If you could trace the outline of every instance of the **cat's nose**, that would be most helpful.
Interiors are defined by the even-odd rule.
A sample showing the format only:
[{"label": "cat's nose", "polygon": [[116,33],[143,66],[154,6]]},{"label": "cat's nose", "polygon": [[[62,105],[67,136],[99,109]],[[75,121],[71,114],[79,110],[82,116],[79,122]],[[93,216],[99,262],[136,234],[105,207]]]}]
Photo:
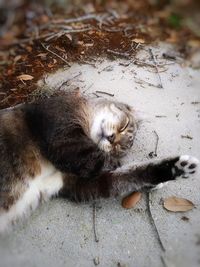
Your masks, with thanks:
[{"label": "cat's nose", "polygon": [[109,136],[107,136],[108,141],[112,144],[114,143],[116,136],[117,135],[113,134]]}]

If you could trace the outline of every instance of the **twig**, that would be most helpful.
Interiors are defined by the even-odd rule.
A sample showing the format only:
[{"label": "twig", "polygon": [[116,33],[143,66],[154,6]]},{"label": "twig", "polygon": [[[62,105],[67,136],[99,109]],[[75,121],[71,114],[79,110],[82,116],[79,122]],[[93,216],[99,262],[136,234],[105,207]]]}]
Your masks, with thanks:
[{"label": "twig", "polygon": [[[155,65],[147,62],[141,61],[136,59],[134,60],[133,61],[134,64],[142,67],[146,66],[147,67],[154,68],[155,70]],[[161,64],[157,64],[157,67],[162,67],[160,68],[170,65],[174,65],[174,63],[165,63]],[[160,73],[161,71],[159,70],[158,72]]]},{"label": "twig", "polygon": [[169,53],[164,53],[162,54],[163,58],[170,60],[174,60],[172,61],[176,60],[176,56],[172,55]]},{"label": "twig", "polygon": [[117,56],[128,58],[130,57],[130,54],[125,52],[124,53],[116,51],[109,49],[107,49],[107,52]]},{"label": "twig", "polygon": [[154,150],[156,157],[157,155],[157,151],[158,145],[159,137],[156,131],[154,129],[153,133],[154,132],[156,136],[156,140],[155,151]]},{"label": "twig", "polygon": [[78,77],[83,73],[80,71],[79,72],[79,73],[72,77],[68,79],[67,80],[62,82],[57,89],[58,90],[59,90],[64,86],[69,84],[67,83]]},{"label": "twig", "polygon": [[60,59],[64,62],[70,67],[72,66],[62,57],[53,51],[49,49],[49,45],[47,46],[46,46],[42,43],[41,42],[42,47],[46,50],[54,55]]},{"label": "twig", "polygon": [[163,88],[162,82],[161,79],[158,68],[157,63],[151,48],[149,48],[149,52],[151,56],[151,58],[153,62],[158,76],[159,82],[159,88]]},{"label": "twig", "polygon": [[151,200],[151,193],[149,192],[147,192],[147,209],[150,221],[153,227],[156,234],[157,239],[160,246],[163,252],[167,251],[166,250],[163,244],[157,228],[151,212],[150,202]]},{"label": "twig", "polygon": [[102,97],[93,92],[92,94],[98,98]]},{"label": "twig", "polygon": [[188,135],[181,135],[181,138],[184,138],[192,140],[194,138],[192,136]]},{"label": "twig", "polygon": [[156,118],[166,118],[168,116],[162,115],[155,115]]},{"label": "twig", "polygon": [[19,39],[15,40],[9,44],[12,45],[17,45],[21,44],[28,43],[38,40],[45,39],[47,41],[51,40],[52,39],[57,37],[58,38],[65,34],[76,33],[89,31],[90,30],[95,28],[93,27],[86,27],[88,28],[74,29],[64,30],[57,32],[50,32],[40,35],[33,37],[23,39]]},{"label": "twig", "polygon": [[0,104],[4,104],[4,103],[8,102],[9,99],[12,98],[12,95],[8,95],[8,96],[1,100],[0,103]]},{"label": "twig", "polygon": [[87,14],[76,18],[64,19],[60,19],[54,20],[51,22],[55,24],[60,23],[64,23],[68,24],[73,23],[80,22],[88,20],[96,20],[98,22],[102,22],[104,18],[107,19],[105,18],[109,19],[112,15],[113,19],[114,17],[113,13],[110,17],[109,13],[103,13],[101,14]]},{"label": "twig", "polygon": [[102,91],[96,91],[97,94],[104,94],[109,96],[114,97],[114,94],[109,93]]},{"label": "twig", "polygon": [[97,235],[96,226],[96,203],[94,200],[93,205],[93,224],[94,236],[95,242],[99,242],[99,239]]},{"label": "twig", "polygon": [[156,85],[143,80],[136,78],[135,77],[135,82],[141,85],[145,83],[146,84],[149,86],[154,87],[160,88],[160,84]]},{"label": "twig", "polygon": [[131,35],[126,32],[131,31],[135,29],[136,28],[132,25],[127,26],[124,30],[123,29],[124,35],[127,37],[131,37],[129,36]]},{"label": "twig", "polygon": [[200,101],[194,101],[192,102],[191,103],[191,104],[196,105],[196,104],[200,104]]},{"label": "twig", "polygon": [[96,67],[96,63],[91,62],[86,60],[79,60],[79,63],[82,64],[87,64],[93,66],[95,69]]},{"label": "twig", "polygon": [[83,94],[87,92],[94,84],[94,83],[90,84],[83,92]]},{"label": "twig", "polygon": [[103,30],[107,32],[121,32],[124,30],[121,28],[115,28],[117,27],[108,28],[104,27]]},{"label": "twig", "polygon": [[160,257],[162,263],[164,267],[167,267],[167,265],[163,256],[162,254]]},{"label": "twig", "polygon": [[[64,35],[67,34],[73,33],[77,33],[89,31],[90,30],[95,28],[92,27],[88,27],[84,28],[78,29],[73,29],[67,30],[67,29],[60,31],[56,33],[51,33],[48,38],[48,35],[47,38],[44,40],[49,41],[54,38],[59,38]],[[42,38],[41,36],[40,39]]]},{"label": "twig", "polygon": [[155,147],[154,151],[152,151],[149,153],[149,157],[152,158],[157,157],[157,151],[158,145],[159,137],[156,131],[154,129],[153,133],[154,132],[156,136],[156,140]]}]

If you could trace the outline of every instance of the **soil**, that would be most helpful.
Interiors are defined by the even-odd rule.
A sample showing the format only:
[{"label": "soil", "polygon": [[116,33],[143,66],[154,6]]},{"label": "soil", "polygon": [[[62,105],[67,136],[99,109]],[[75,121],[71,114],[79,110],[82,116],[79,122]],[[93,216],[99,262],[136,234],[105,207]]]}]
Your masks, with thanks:
[{"label": "soil", "polygon": [[[4,5],[0,10],[2,14],[0,33],[0,70],[1,74],[0,79],[0,108],[10,107],[23,102],[28,101],[30,93],[37,89],[37,81],[46,74],[54,71],[64,66],[68,67],[74,62],[93,64],[97,58],[106,57],[113,60],[118,57],[126,58],[128,60],[133,59],[140,48],[152,43],[160,41],[166,41],[175,44],[183,57],[187,57],[193,50],[200,47],[200,38],[197,33],[184,25],[180,23],[179,17],[171,6],[159,5],[150,5],[148,1],[143,0],[138,3],[131,1],[97,1],[87,4],[83,1],[79,1],[78,7],[74,4],[63,6],[54,5],[50,8],[46,5],[32,2],[32,1],[20,1],[15,8]],[[17,77],[24,74],[33,75],[33,80],[22,80]]]}]

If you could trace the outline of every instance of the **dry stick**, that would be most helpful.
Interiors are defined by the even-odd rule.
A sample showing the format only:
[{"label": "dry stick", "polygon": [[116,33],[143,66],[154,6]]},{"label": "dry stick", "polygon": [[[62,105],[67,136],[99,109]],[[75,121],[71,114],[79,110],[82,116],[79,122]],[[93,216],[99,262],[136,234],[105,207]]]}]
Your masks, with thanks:
[{"label": "dry stick", "polygon": [[[147,210],[149,217],[151,223],[153,227],[156,234],[157,239],[160,246],[163,252],[167,251],[166,250],[161,239],[160,235],[154,220],[153,216],[151,212],[151,208],[150,204],[151,198],[151,192],[147,192]],[[154,129],[154,132],[156,136],[156,143],[155,147],[154,154],[155,155],[157,156],[157,152],[159,137],[156,131]],[[164,267],[167,267],[167,265],[163,256],[161,254],[161,261]]]},{"label": "dry stick", "polygon": [[156,118],[166,118],[168,116],[162,115],[155,115]]},{"label": "dry stick", "polygon": [[67,83],[74,79],[80,76],[82,73],[80,70],[79,73],[72,77],[61,83],[57,89],[58,90],[60,90],[63,86],[69,84]]},{"label": "dry stick", "polygon": [[52,32],[50,36],[46,36],[48,37],[44,40],[48,41],[57,37],[58,38],[65,34],[76,33],[84,32],[89,31],[95,28],[93,27],[85,27],[87,28],[76,29],[66,30],[62,30],[59,32],[53,33]]},{"label": "dry stick", "polygon": [[151,193],[149,192],[147,192],[147,209],[150,220],[151,223],[156,233],[157,239],[160,246],[163,252],[167,251],[166,250],[163,244],[161,239],[157,228],[151,212],[150,202],[151,200],[150,201],[151,197]]},{"label": "dry stick", "polygon": [[42,47],[46,50],[54,55],[60,59],[64,62],[70,67],[72,66],[63,58],[59,55],[53,51],[49,49],[49,46],[46,46],[42,43],[41,42]]},{"label": "dry stick", "polygon": [[114,28],[108,28],[104,27],[103,30],[107,32],[121,32],[124,30],[121,28],[112,27]]},{"label": "dry stick", "polygon": [[136,78],[135,77],[135,82],[139,84],[147,84],[148,86],[160,88],[160,85],[156,85],[143,80]]},{"label": "dry stick", "polygon": [[96,226],[96,203],[94,200],[93,205],[93,224],[94,236],[95,242],[99,242],[99,239],[97,235]]},{"label": "dry stick", "polygon": [[45,38],[49,36],[52,36],[53,33],[51,32],[49,33],[48,31],[48,33],[38,36],[28,38],[22,39],[18,39],[12,42],[10,45],[18,45],[26,43],[32,42],[36,40],[39,40]]},{"label": "dry stick", "polygon": [[[52,23],[64,23],[68,24],[73,23],[80,22],[88,20],[93,20],[91,19],[98,21],[98,22],[102,21],[102,18],[106,18],[105,15],[109,15],[109,13],[104,13],[102,14],[89,14],[85,15],[75,18],[67,19],[63,19],[53,20]],[[112,14],[113,18],[115,17]]]},{"label": "dry stick", "polygon": [[164,267],[168,267],[162,254],[160,257],[162,263]]},{"label": "dry stick", "polygon": [[114,94],[109,93],[102,91],[96,91],[97,94],[104,94],[109,96],[114,97]]},{"label": "dry stick", "polygon": [[155,151],[154,152],[157,157],[157,151],[158,145],[159,137],[156,131],[154,129],[153,133],[154,132],[156,136],[156,140]]},{"label": "dry stick", "polygon": [[[146,66],[147,67],[154,68],[155,70],[155,64],[153,64],[142,61],[135,59],[133,61],[134,64],[142,67]],[[174,63],[164,63],[162,64],[157,64],[157,67],[164,67],[170,65],[174,65]],[[160,70],[159,69],[158,73],[162,72]]]},{"label": "dry stick", "polygon": [[94,84],[94,83],[90,84],[83,92],[83,94],[87,92]]},{"label": "dry stick", "polygon": [[12,42],[11,45],[17,45],[32,42],[36,40],[38,40],[46,38],[46,41],[48,41],[56,37],[60,37],[65,34],[76,33],[88,31],[92,29],[94,29],[94,27],[86,27],[88,28],[75,29],[67,30],[63,30],[59,32],[49,32],[45,34],[40,35],[33,37],[23,39],[19,39]]},{"label": "dry stick", "polygon": [[107,52],[117,56],[126,57],[124,58],[129,58],[130,56],[130,54],[125,52],[124,53],[116,51],[109,49],[107,49]]},{"label": "dry stick", "polygon": [[92,94],[98,98],[102,97],[93,92]]},{"label": "dry stick", "polygon": [[151,56],[151,58],[154,64],[156,71],[157,74],[159,79],[159,83],[158,87],[160,88],[164,88],[163,87],[161,79],[159,72],[157,63],[151,48],[149,48],[149,52]]}]

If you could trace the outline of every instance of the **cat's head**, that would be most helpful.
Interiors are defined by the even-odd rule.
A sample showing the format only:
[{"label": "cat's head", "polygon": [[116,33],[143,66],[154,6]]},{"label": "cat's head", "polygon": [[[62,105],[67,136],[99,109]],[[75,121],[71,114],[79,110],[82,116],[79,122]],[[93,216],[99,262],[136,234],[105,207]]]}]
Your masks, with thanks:
[{"label": "cat's head", "polygon": [[91,131],[90,133],[92,138],[94,142],[98,144],[99,148],[108,153],[118,156],[123,156],[127,151],[133,145],[133,141],[137,130],[137,121],[134,115],[134,112],[132,108],[125,104],[116,102],[112,102],[107,100],[99,100],[94,107],[94,113],[91,127]]}]

